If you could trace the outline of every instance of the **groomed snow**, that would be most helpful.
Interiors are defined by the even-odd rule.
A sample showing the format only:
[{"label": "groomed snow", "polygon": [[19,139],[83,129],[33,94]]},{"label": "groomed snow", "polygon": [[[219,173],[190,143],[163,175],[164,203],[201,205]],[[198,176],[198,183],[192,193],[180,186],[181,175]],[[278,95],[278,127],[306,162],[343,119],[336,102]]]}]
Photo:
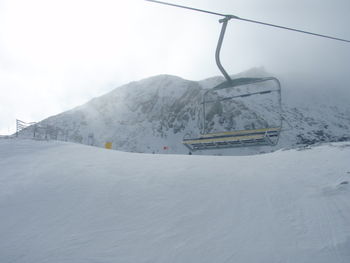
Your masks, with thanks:
[{"label": "groomed snow", "polygon": [[252,262],[335,263],[350,263],[350,182],[350,142],[329,144],[302,150],[289,150],[260,155],[235,157],[231,156],[160,155],[127,153],[62,142],[1,139],[0,147],[0,262],[50,263],[121,262],[153,262],[248,263]]}]

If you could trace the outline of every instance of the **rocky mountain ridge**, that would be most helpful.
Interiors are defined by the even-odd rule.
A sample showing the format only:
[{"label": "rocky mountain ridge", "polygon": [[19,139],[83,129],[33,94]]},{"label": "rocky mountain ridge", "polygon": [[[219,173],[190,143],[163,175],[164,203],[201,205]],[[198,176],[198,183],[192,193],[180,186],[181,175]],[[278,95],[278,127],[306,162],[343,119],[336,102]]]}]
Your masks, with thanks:
[{"label": "rocky mountain ridge", "polygon": [[[50,138],[69,141],[103,147],[106,142],[112,142],[113,149],[134,152],[161,153],[173,153],[186,154],[189,150],[181,144],[184,135],[198,136],[203,127],[202,105],[201,105],[203,94],[207,89],[214,86],[222,81],[220,76],[197,82],[183,79],[175,76],[165,75],[160,75],[136,82],[132,82],[116,89],[83,105],[44,120],[37,124],[21,132],[21,136],[31,136],[35,133],[35,138]],[[283,127],[279,144],[274,147],[265,146],[244,148],[204,151],[198,154],[222,154],[226,155],[245,154],[250,154],[273,151],[277,149],[321,142],[340,141],[350,140],[350,108],[341,108],[336,105],[309,105],[301,107],[283,103],[282,113]],[[253,115],[248,109],[247,104],[234,102],[224,107],[237,110],[236,118],[242,118],[241,123],[223,116],[223,106],[213,108],[211,118],[207,120],[212,130],[219,124],[226,125],[226,130],[242,127],[247,127],[246,119]],[[271,115],[279,112],[275,106],[270,105],[268,100],[258,107]],[[260,121],[252,125],[267,125]],[[245,75],[256,74],[256,70]],[[261,76],[267,73],[259,72]],[[254,106],[259,104],[253,101]]]}]

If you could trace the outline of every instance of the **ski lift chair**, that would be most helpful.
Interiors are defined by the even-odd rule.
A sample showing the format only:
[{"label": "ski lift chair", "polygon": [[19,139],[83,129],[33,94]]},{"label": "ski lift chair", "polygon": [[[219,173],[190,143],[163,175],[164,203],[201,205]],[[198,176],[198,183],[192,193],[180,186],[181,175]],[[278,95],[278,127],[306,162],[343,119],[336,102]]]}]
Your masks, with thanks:
[{"label": "ski lift chair", "polygon": [[[222,23],[222,28],[216,50],[215,58],[217,66],[224,76],[226,80],[213,88],[206,91],[203,96],[202,106],[203,116],[203,123],[201,135],[194,138],[187,134],[183,137],[183,143],[190,151],[239,147],[254,146],[262,146],[266,145],[273,146],[277,144],[282,126],[281,103],[281,86],[279,80],[273,77],[255,78],[245,78],[231,79],[223,67],[220,61],[220,52],[224,36],[228,21],[233,17],[227,15],[224,19],[218,20]],[[260,96],[262,97],[274,94],[275,98],[275,104],[271,110],[275,112],[276,116],[272,122],[264,120],[260,113],[263,107],[259,107],[255,110],[246,109],[253,115],[260,119],[260,127],[256,127],[254,122],[250,125],[241,129],[232,129],[232,125],[227,129],[213,131],[213,127],[210,126],[210,115],[213,111],[213,105],[218,105],[222,110],[226,108],[222,106],[226,102],[234,103],[244,105],[241,101],[251,97],[257,98]],[[254,106],[254,99],[250,106]],[[230,111],[230,107],[225,107]]]}]

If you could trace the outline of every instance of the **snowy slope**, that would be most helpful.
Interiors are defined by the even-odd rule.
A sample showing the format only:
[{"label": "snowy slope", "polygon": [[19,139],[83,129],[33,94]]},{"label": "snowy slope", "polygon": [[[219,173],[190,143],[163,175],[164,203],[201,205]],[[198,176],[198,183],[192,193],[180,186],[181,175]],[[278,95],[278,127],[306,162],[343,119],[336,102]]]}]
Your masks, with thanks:
[{"label": "snowy slope", "polygon": [[8,140],[2,139],[0,143],[0,263],[19,262],[31,263],[128,262],[229,262],[242,263],[251,262],[346,263],[350,261],[350,144],[344,142],[309,148],[280,151],[261,155],[245,156],[211,156],[161,155],[128,153],[57,141]]},{"label": "snowy slope", "polygon": [[[198,82],[186,80],[175,76],[160,75],[125,85],[74,109],[46,119],[38,124],[35,134],[36,138],[48,138],[75,142],[103,147],[105,142],[113,142],[113,149],[132,152],[165,153],[188,153],[188,149],[181,143],[184,135],[189,134],[193,137],[197,137],[202,129],[203,120],[201,103],[205,91],[223,81],[219,76]],[[285,100],[283,107],[283,130],[280,142],[275,148],[259,147],[244,149],[211,151],[206,153],[228,155],[253,154],[263,152],[268,152],[285,147],[293,147],[299,144],[313,144],[319,142],[330,142],[350,140],[350,108],[348,104],[344,105],[333,104],[328,102],[322,103],[313,103],[301,93],[299,97],[303,97],[307,104],[297,105],[292,101]],[[259,97],[254,96],[227,102],[218,105],[212,103],[212,107],[207,107],[209,132],[255,128],[275,127],[278,122],[279,111],[271,97],[263,99]],[[261,69],[255,69],[235,77],[250,76],[263,76],[270,75]],[[21,137],[33,137],[33,126],[26,131],[20,133]],[[168,150],[163,150],[166,145]],[[255,111],[251,110],[254,105]]]}]

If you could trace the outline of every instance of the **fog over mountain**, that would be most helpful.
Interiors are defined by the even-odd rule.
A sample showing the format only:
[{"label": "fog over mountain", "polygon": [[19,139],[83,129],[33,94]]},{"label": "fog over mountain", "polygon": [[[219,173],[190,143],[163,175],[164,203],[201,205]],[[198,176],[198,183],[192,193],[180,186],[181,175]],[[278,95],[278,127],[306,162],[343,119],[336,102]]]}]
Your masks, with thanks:
[{"label": "fog over mountain", "polygon": [[[20,136],[33,137],[35,129],[35,137],[39,139],[49,138],[69,141],[103,147],[106,142],[112,142],[113,149],[134,152],[161,153],[175,153],[188,154],[188,149],[181,144],[183,137],[187,134],[194,137],[199,135],[203,127],[202,104],[202,98],[205,91],[223,81],[223,77],[215,77],[199,81],[192,81],[169,75],[160,75],[127,84],[76,108],[48,118],[21,132]],[[233,101],[226,105],[211,109],[211,115],[207,117],[210,124],[208,132],[223,130],[237,130],[263,127],[267,125],[266,118],[276,118],[281,114],[283,121],[283,126],[279,143],[275,147],[265,146],[219,150],[199,151],[198,154],[250,154],[273,151],[282,148],[322,142],[350,140],[350,108],[346,103],[341,103],[342,98],[320,96],[319,101],[316,95],[304,93],[301,88],[284,90],[282,86],[282,113],[270,99],[263,100],[255,96],[248,100]],[[261,77],[270,75],[260,68],[255,68],[233,77],[243,77],[248,76]],[[256,106],[263,117],[259,120],[256,114],[250,110],[252,105]],[[224,114],[229,111],[231,115]]]}]

